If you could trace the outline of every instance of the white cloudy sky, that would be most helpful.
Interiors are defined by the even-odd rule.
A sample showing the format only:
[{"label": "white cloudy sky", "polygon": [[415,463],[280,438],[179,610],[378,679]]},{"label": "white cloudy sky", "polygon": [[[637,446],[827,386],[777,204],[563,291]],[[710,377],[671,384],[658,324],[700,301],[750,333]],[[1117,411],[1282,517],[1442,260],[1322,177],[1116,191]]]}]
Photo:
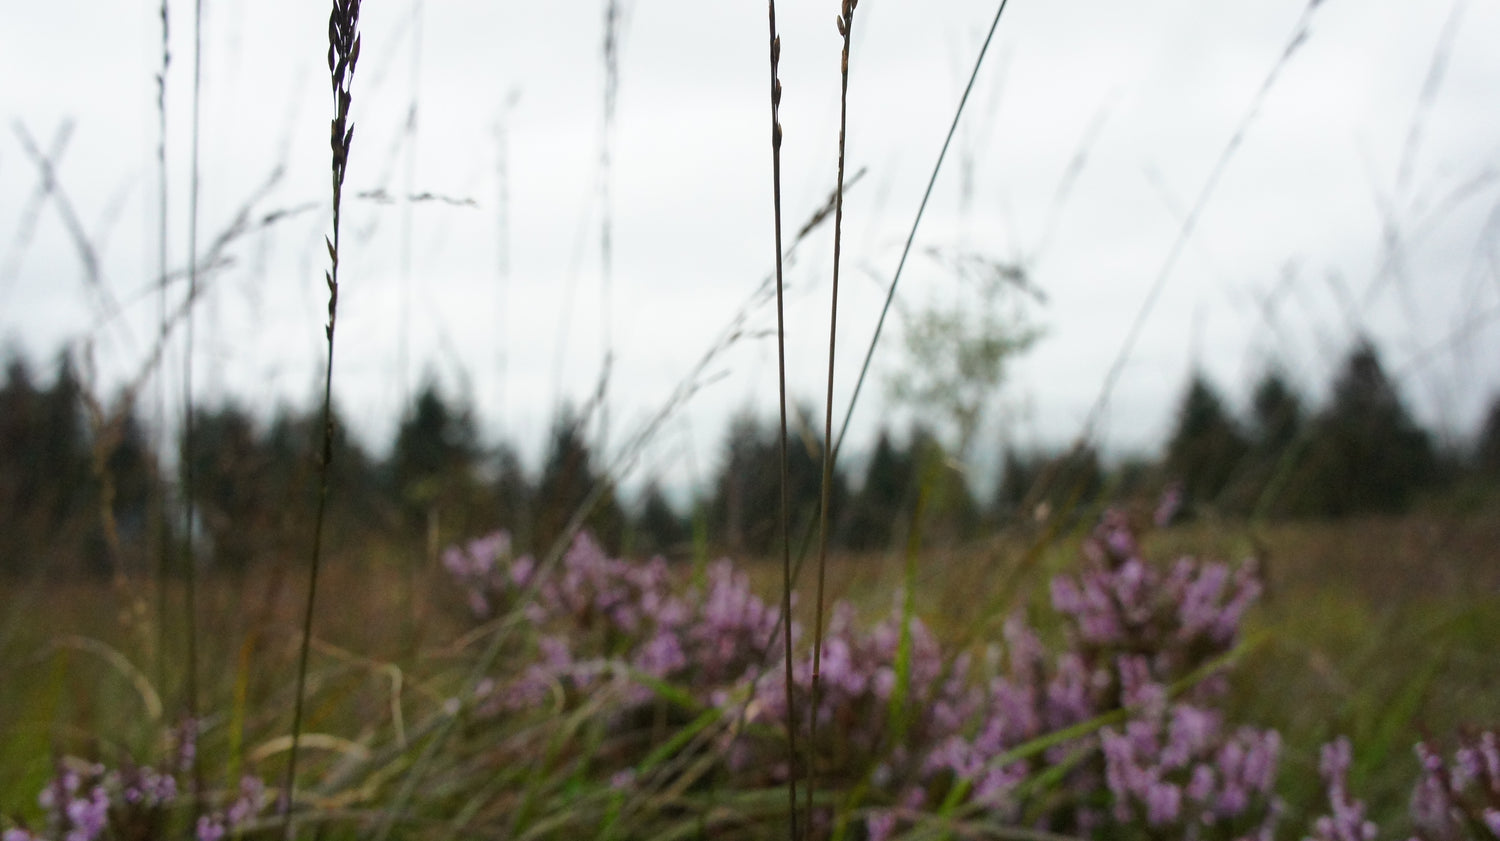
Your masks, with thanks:
[{"label": "white cloudy sky", "polygon": [[[600,260],[603,3],[368,2],[363,10],[364,49],[354,84],[355,145],[346,191],[426,192],[473,201],[471,206],[346,201],[337,396],[369,443],[385,442],[404,395],[428,373],[471,394],[489,434],[535,448],[558,401],[590,394],[612,336],[611,442],[623,440],[681,381],[772,268],[765,3],[631,0],[625,6],[609,194],[615,249],[607,309]],[[1499,0],[1324,0],[1312,10],[1309,37],[1282,69],[1131,347],[1098,436],[1111,452],[1151,448],[1167,428],[1174,398],[1195,363],[1242,405],[1249,381],[1272,359],[1316,395],[1356,330],[1372,334],[1422,419],[1455,435],[1471,430],[1500,384],[1500,217]],[[988,438],[1061,443],[1078,433],[1210,174],[1305,14],[1308,0],[1229,3],[1216,0],[1014,0],[1005,15],[918,239],[918,248],[1023,261],[1047,302],[1029,311],[1047,335],[1017,366],[996,405]],[[142,366],[155,334],[158,215],[156,82],[161,38],[157,3],[9,2],[0,31],[0,289],[0,338],[40,360],[62,343],[91,346],[105,390]],[[311,396],[322,364],[322,235],[328,229],[326,5],[297,0],[203,2],[200,252],[254,199],[252,219],[282,208],[302,211],[231,243],[198,311],[195,371],[205,400],[234,395],[260,411]],[[868,0],[858,8],[849,100],[851,168],[869,168],[847,199],[836,399],[840,417],[923,188],[994,8],[992,0],[921,3]],[[782,2],[786,225],[795,229],[833,184],[838,110],[837,2]],[[709,469],[724,414],[749,402],[772,412],[775,396],[774,310],[755,310],[747,337],[709,368],[711,383],[657,435],[647,466],[680,487]],[[825,227],[805,246],[787,279],[792,390],[809,400],[822,393],[833,232]],[[173,1],[167,95],[170,268],[187,265],[193,46],[192,6]],[[102,292],[89,282],[55,196],[37,203],[38,172],[21,134],[48,150],[68,124],[57,182],[98,251]],[[881,421],[905,422],[886,402],[882,380],[903,363],[897,320],[854,419],[856,450]],[[945,299],[960,288],[936,260],[914,256],[897,297],[908,307]],[[508,128],[509,204],[499,201],[500,123]],[[508,215],[509,273],[501,272],[501,215]],[[182,341],[174,334],[168,371],[181,368]],[[414,102],[417,131],[403,130]]]}]

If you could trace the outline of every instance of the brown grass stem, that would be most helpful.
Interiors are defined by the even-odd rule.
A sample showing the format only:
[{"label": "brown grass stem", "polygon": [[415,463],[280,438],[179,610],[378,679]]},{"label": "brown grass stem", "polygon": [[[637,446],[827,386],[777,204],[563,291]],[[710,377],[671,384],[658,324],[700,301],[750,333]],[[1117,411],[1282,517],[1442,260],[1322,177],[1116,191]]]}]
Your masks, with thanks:
[{"label": "brown grass stem", "polygon": [[360,0],[333,0],[329,23],[329,42],[328,59],[334,104],[334,117],[331,124],[332,239],[326,241],[330,258],[330,268],[325,276],[329,293],[327,322],[325,330],[328,346],[322,410],[322,449],[319,468],[319,487],[307,594],[298,663],[294,709],[283,802],[284,836],[289,840],[295,835],[292,820],[299,738],[301,730],[315,603],[333,448],[333,425],[331,403],[331,389],[333,377],[338,284],[341,200],[353,130],[348,121],[352,82],[361,45],[358,29]]},{"label": "brown grass stem", "polygon": [[821,653],[824,631],[826,574],[834,453],[831,444],[839,279],[843,212],[843,185],[846,163],[847,100],[853,16],[858,0],[843,0],[836,26],[842,38],[841,67],[840,118],[834,217],[834,245],[823,453],[820,492],[819,534],[811,690],[811,711],[809,719],[809,756],[807,790],[807,812],[811,815],[816,786],[816,752],[821,683]]},{"label": "brown grass stem", "polygon": [[782,550],[783,589],[782,598],[782,619],[784,647],[785,697],[787,708],[788,788],[788,816],[789,838],[795,841],[799,836],[796,793],[798,760],[791,635],[790,631],[793,590],[789,530],[789,478],[787,444],[788,431],[784,304],[784,277],[781,211],[781,148],[783,133],[779,118],[779,108],[782,92],[778,74],[780,47],[774,0],[768,0],[769,14],[771,130],[773,190],[780,428],[779,434],[780,484],[780,506],[779,519]]}]

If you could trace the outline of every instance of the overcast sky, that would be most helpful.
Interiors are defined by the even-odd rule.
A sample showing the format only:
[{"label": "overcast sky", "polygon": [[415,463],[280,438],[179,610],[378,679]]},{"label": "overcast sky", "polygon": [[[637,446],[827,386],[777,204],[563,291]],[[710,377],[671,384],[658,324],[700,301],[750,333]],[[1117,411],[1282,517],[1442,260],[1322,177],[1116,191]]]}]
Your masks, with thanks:
[{"label": "overcast sky", "polygon": [[[1239,407],[1258,372],[1276,361],[1315,399],[1356,332],[1371,334],[1421,419],[1454,435],[1471,432],[1500,383],[1500,108],[1499,1],[1345,0],[1227,3],[1214,0],[1013,0],[1004,15],[903,277],[897,302],[910,309],[971,293],[932,252],[1019,262],[1046,299],[1025,309],[1046,336],[1015,366],[989,417],[985,440],[1062,444],[1080,432],[1144,304],[1151,307],[1115,385],[1097,437],[1110,453],[1150,450],[1169,429],[1173,405],[1193,365],[1208,371]],[[619,30],[619,90],[607,180],[602,169],[604,3],[399,2],[365,4],[362,56],[353,85],[355,140],[348,174],[335,389],[339,402],[372,447],[386,443],[403,400],[427,375],[470,396],[491,440],[504,436],[533,454],[559,401],[587,399],[613,346],[609,445],[616,448],[665,400],[751,298],[773,265],[765,3],[629,0]],[[161,65],[160,11],[154,3],[9,2],[0,33],[0,106],[9,123],[0,139],[0,338],[40,361],[64,344],[91,349],[104,393],[135,374],[151,355],[159,303],[156,75]],[[326,5],[298,0],[202,3],[200,255],[249,207],[252,221],[279,209],[294,213],[235,238],[202,281],[194,360],[199,399],[239,398],[266,415],[281,401],[308,402],[321,375],[328,196]],[[841,418],[903,242],[995,6],[991,0],[865,1],[857,10],[849,99],[849,170],[868,169],[846,200],[835,405]],[[781,3],[785,221],[789,234],[823,201],[834,181],[838,114],[838,3]],[[643,467],[681,488],[711,470],[725,414],[747,404],[775,411],[774,308],[757,307],[744,337],[708,368],[705,387],[658,432]],[[832,226],[805,243],[788,275],[788,347],[793,395],[818,400],[825,385]],[[170,270],[188,264],[193,8],[173,1],[166,99]],[[906,416],[886,400],[885,378],[905,364],[895,317],[854,420],[855,455],[882,421],[904,427]],[[1244,132],[1175,267],[1161,274],[1186,216],[1238,129]],[[91,282],[57,197],[63,195],[98,253],[98,286]],[[59,192],[39,201],[40,173],[21,136],[56,157]],[[1251,103],[1304,21],[1311,26],[1249,122]],[[180,389],[181,332],[166,353],[169,390]],[[356,195],[378,190],[458,201],[382,202]],[[613,269],[604,283],[600,226],[612,219]]]}]

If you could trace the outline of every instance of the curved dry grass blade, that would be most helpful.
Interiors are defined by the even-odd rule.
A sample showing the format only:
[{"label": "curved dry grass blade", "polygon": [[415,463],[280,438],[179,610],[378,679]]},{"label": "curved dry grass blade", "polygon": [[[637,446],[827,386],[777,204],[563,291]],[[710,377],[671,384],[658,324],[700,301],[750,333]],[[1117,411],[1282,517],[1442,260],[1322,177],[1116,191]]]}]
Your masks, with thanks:
[{"label": "curved dry grass blade", "polygon": [[64,647],[94,655],[115,669],[129,682],[140,698],[150,723],[157,724],[162,721],[164,708],[160,696],[144,673],[137,667],[119,650],[99,640],[77,635],[69,635],[55,640],[47,646],[48,653]]}]

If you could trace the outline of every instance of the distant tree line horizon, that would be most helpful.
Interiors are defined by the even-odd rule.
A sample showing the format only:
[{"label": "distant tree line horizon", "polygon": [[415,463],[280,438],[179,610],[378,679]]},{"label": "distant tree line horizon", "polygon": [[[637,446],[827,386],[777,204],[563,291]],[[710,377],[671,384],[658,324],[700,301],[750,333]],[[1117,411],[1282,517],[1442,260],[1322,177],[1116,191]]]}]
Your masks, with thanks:
[{"label": "distant tree line horizon", "polygon": [[[1492,397],[1482,426],[1466,449],[1443,448],[1406,408],[1373,343],[1360,339],[1349,349],[1322,405],[1310,405],[1279,368],[1271,367],[1253,384],[1247,416],[1237,418],[1209,377],[1194,371],[1177,401],[1172,430],[1156,458],[1129,458],[1108,467],[1090,444],[1050,452],[1005,447],[990,499],[980,499],[930,427],[917,420],[903,434],[881,427],[857,477],[840,465],[831,488],[833,545],[853,553],[904,545],[914,526],[925,543],[955,543],[1040,518],[1072,515],[1104,502],[1152,499],[1171,487],[1186,517],[1328,518],[1401,513],[1426,497],[1442,499],[1500,489],[1500,394]],[[318,415],[284,407],[265,423],[233,400],[194,409],[191,440],[179,434],[170,477],[135,406],[123,398],[105,408],[87,393],[67,355],[60,357],[51,383],[40,383],[25,360],[11,353],[0,388],[0,575],[50,571],[99,574],[172,568],[171,555],[189,530],[199,562],[234,572],[271,559],[293,562],[306,555],[317,494]],[[473,412],[428,381],[402,416],[386,456],[377,457],[343,434],[336,441],[329,501],[329,544],[351,554],[391,549],[430,559],[444,544],[499,528],[508,529],[522,550],[546,551],[592,495],[595,499],[583,523],[610,551],[631,554],[769,556],[776,551],[780,505],[779,437],[776,419],[742,409],[725,426],[710,483],[694,492],[689,511],[675,508],[654,477],[627,501],[606,478],[586,434],[589,417],[565,405],[554,419],[540,471],[530,475],[510,443],[483,446]],[[823,440],[810,409],[795,407],[787,444],[792,539],[805,540],[816,526]]]}]

